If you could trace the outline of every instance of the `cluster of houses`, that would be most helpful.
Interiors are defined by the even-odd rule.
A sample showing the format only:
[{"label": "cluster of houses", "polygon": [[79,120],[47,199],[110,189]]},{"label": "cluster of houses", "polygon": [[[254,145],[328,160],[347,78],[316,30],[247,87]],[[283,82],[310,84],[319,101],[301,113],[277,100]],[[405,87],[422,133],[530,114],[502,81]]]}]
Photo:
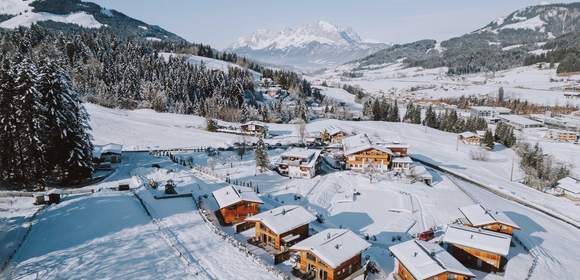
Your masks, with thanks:
[{"label": "cluster of houses", "polygon": [[476,277],[468,268],[491,272],[502,272],[505,266],[511,245],[513,231],[519,229],[518,225],[503,213],[489,210],[478,204],[458,208],[462,215],[456,224],[448,225],[444,233],[438,240],[428,241],[415,239],[391,246],[389,250],[395,259],[395,270],[394,275],[395,279],[412,280],[435,279],[472,279]]},{"label": "cluster of houses", "polygon": [[260,212],[260,206],[264,202],[251,189],[237,186],[227,186],[211,193],[217,202],[219,208],[216,212],[225,224],[232,224],[241,223],[243,230],[254,228],[254,235],[249,242],[264,249],[276,258],[281,257],[280,262],[287,259],[292,255],[295,261],[294,273],[301,277],[313,279],[349,279],[348,277],[362,271],[362,252],[371,246],[370,244],[349,230],[345,229],[327,229],[316,234],[310,236],[310,224],[317,218],[303,207],[298,205],[285,205],[272,209]]},{"label": "cluster of houses", "polygon": [[[391,171],[410,176],[417,175],[418,179],[428,184],[432,183],[432,175],[425,169],[414,165],[412,160],[409,156],[409,145],[404,143],[389,141],[383,141],[379,139],[373,139],[366,134],[361,134],[351,135],[337,127],[332,126],[321,131],[318,140],[325,145],[324,150],[334,153],[335,157],[341,159],[344,168],[362,173],[386,172]],[[279,159],[276,163],[278,172],[282,175],[294,178],[312,178],[318,174],[322,160],[322,155],[323,150],[319,149],[299,148],[291,148],[280,155]]]},{"label": "cluster of houses", "polygon": [[[243,225],[242,230],[254,229],[253,236],[247,241],[264,249],[276,258],[282,256],[278,263],[290,258],[294,260],[294,274],[303,279],[352,279],[353,275],[363,274],[363,262],[362,253],[372,245],[349,229],[327,229],[310,236],[310,225],[317,218],[300,205],[284,205],[270,210],[260,211],[260,206],[264,202],[251,189],[237,186],[227,186],[212,192],[213,196],[217,202],[219,208],[216,212],[225,224]],[[441,235],[431,240],[414,239],[391,246],[389,250],[395,260],[394,279],[412,280],[433,279],[474,279],[475,275],[468,268],[489,272],[502,272],[507,262],[514,230],[520,230],[519,226],[504,213],[490,210],[479,204],[459,208],[461,216],[455,223],[448,225]]]},{"label": "cluster of houses", "polygon": [[249,121],[242,124],[238,127],[232,126],[220,126],[215,130],[218,132],[233,134],[242,135],[254,136],[256,137],[261,136],[265,138],[269,137],[269,133],[268,128],[264,123],[257,121]]}]

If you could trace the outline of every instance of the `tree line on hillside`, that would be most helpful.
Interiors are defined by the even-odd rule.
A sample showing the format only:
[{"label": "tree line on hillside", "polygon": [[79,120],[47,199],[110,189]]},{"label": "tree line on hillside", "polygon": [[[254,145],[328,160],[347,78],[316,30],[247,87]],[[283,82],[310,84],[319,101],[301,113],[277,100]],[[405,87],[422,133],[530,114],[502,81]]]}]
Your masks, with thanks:
[{"label": "tree line on hillside", "polygon": [[[316,94],[312,89],[309,83],[293,72],[269,70],[231,54],[219,53],[207,46],[197,44],[168,42],[150,42],[136,38],[118,37],[109,30],[85,30],[73,33],[53,32],[33,24],[33,27],[0,31],[0,50],[7,55],[14,55],[22,45],[28,45],[32,56],[56,59],[64,59],[67,73],[71,78],[74,87],[84,100],[107,107],[128,109],[143,108],[150,108],[160,112],[166,112],[190,114],[220,118],[230,121],[238,121],[230,116],[238,115],[246,96],[250,96],[255,92],[254,73],[244,68],[232,67],[226,71],[211,69],[204,65],[191,65],[184,57],[158,54],[162,52],[168,52],[190,48],[190,53],[228,61],[234,60],[239,64],[247,63],[250,67],[260,71],[266,77],[270,76],[288,90],[295,91],[301,96],[312,96]],[[248,105],[258,108],[257,102],[249,102]]]},{"label": "tree line on hillside", "polygon": [[92,154],[93,148],[90,135],[89,118],[77,93],[72,89],[71,80],[59,61],[33,56],[27,42],[22,42],[18,52],[13,54],[4,53],[1,57],[0,86],[0,186],[6,188],[27,188],[42,187],[52,184],[74,183],[84,180],[92,174]]},{"label": "tree line on hillside", "polygon": [[549,105],[543,105],[531,103],[526,100],[522,100],[518,98],[505,98],[503,88],[499,88],[497,98],[484,97],[478,96],[466,96],[443,98],[436,100],[451,105],[455,105],[460,109],[468,109],[473,106],[481,106],[504,107],[510,109],[513,114],[542,114],[548,111],[555,113],[560,113],[567,114],[576,111],[580,109],[578,106],[569,104],[563,105],[557,105],[553,106]]}]

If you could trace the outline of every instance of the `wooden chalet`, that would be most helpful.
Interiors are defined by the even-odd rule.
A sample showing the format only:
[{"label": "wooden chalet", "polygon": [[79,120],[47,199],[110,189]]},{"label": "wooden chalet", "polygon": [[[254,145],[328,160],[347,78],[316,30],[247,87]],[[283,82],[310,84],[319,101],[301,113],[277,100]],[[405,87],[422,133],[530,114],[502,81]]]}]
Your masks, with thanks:
[{"label": "wooden chalet", "polygon": [[212,193],[219,207],[218,211],[224,223],[227,224],[238,223],[244,221],[248,216],[252,216],[259,213],[259,206],[264,203],[255,192],[250,188],[230,185],[217,190]]},{"label": "wooden chalet", "polygon": [[277,165],[279,174],[294,178],[311,178],[318,174],[321,163],[321,159],[320,155],[322,151],[314,149],[292,148],[281,154]]},{"label": "wooden chalet", "polygon": [[503,213],[486,209],[481,204],[476,204],[458,208],[463,217],[459,219],[461,223],[467,226],[493,231],[506,234],[513,235],[514,229],[519,230],[520,228],[517,224]]},{"label": "wooden chalet", "polygon": [[481,143],[481,138],[478,134],[471,132],[467,131],[469,132],[464,132],[459,134],[458,137],[463,143],[470,145],[480,145]]},{"label": "wooden chalet", "polygon": [[372,245],[361,238],[349,230],[343,229],[327,229],[315,235],[292,246],[289,251],[295,251],[299,257],[299,261],[296,268],[302,274],[312,279],[327,280],[340,280],[345,279],[357,272],[361,273],[362,265],[362,252]]},{"label": "wooden chalet", "polygon": [[395,259],[395,264],[394,279],[403,280],[452,279],[463,280],[474,279],[475,275],[468,269],[444,249],[437,244],[419,240],[411,240],[389,247],[389,250]]},{"label": "wooden chalet", "polygon": [[387,171],[389,168],[391,163],[391,159],[393,155],[392,151],[384,146],[380,145],[372,145],[366,134],[360,134],[343,139],[343,148],[346,159],[346,166],[350,169],[356,171],[366,171],[369,169],[373,169],[379,171]]},{"label": "wooden chalet", "polygon": [[404,158],[408,156],[409,145],[407,144],[396,142],[387,142],[385,143],[381,143],[381,145],[391,150],[395,157],[400,157]]},{"label": "wooden chalet", "polygon": [[255,222],[255,235],[254,239],[263,243],[268,246],[280,251],[284,251],[291,246],[303,240],[308,237],[309,227],[309,223],[314,222],[317,218],[301,206],[293,205],[286,205],[260,213],[246,218],[246,222]]},{"label": "wooden chalet", "polygon": [[324,143],[337,144],[342,143],[342,141],[347,135],[347,133],[341,129],[334,126],[330,126],[320,133],[320,137]]},{"label": "wooden chalet", "polygon": [[265,137],[267,136],[268,132],[268,130],[264,123],[256,121],[250,121],[245,123],[240,126],[242,132],[248,134],[254,135],[256,136],[261,135]]},{"label": "wooden chalet", "polygon": [[507,260],[506,258],[509,252],[511,241],[510,235],[482,229],[461,225],[449,225],[443,237],[442,241],[448,252],[466,266],[475,268],[479,270],[488,271],[502,271]]}]

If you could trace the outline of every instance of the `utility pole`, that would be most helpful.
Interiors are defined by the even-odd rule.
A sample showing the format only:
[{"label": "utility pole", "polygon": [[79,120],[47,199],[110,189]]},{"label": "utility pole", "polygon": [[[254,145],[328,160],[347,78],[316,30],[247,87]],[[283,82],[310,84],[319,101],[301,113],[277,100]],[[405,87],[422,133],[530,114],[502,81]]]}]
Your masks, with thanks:
[{"label": "utility pole", "polygon": [[515,163],[515,151],[514,154],[512,157],[511,173],[510,176],[510,182],[513,182],[514,169]]}]

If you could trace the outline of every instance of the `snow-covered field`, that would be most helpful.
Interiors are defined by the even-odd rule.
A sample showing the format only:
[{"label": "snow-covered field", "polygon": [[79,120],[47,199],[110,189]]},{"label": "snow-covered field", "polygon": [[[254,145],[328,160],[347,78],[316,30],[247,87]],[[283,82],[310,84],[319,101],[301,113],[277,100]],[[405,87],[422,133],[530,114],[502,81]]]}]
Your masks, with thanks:
[{"label": "snow-covered field", "polygon": [[[47,207],[39,212],[29,235],[2,276],[9,278],[121,278],[276,279],[265,253],[256,252],[260,260],[247,255],[212,231],[199,214],[191,198],[156,200],[149,189],[139,188],[134,193],[143,200],[153,219],[149,217],[135,195],[104,190],[91,195],[68,196],[62,204]],[[492,209],[504,211],[523,228],[515,236],[529,248],[530,252],[519,245],[511,249],[506,273],[502,276],[474,271],[480,279],[524,279],[530,273],[532,279],[545,279],[557,274],[560,279],[573,279],[580,271],[580,253],[569,249],[580,246],[575,237],[579,230],[557,219],[464,182],[433,171],[434,183],[432,187],[389,175],[378,176],[371,183],[366,175],[323,168],[324,174],[311,179],[289,179],[271,171],[260,173],[256,170],[251,150],[240,160],[236,151],[223,151],[212,160],[216,176],[249,182],[258,187],[266,209],[285,204],[298,204],[323,217],[324,223],[314,223],[313,228],[318,231],[331,227],[345,227],[362,236],[369,235],[373,246],[365,253],[381,266],[382,278],[393,271],[394,261],[387,251],[388,246],[432,227],[439,228],[461,216],[457,208],[478,202]],[[488,155],[488,161],[475,161],[470,158],[470,152],[479,148],[457,143],[456,135],[409,124],[377,122],[354,122],[331,120],[321,120],[307,124],[308,132],[315,133],[331,125],[338,126],[351,133],[366,133],[372,137],[409,143],[413,155],[475,179],[511,196],[519,198],[576,222],[580,221],[580,207],[565,199],[541,193],[509,180],[514,152],[499,146]],[[162,114],[147,110],[114,110],[87,104],[96,143],[121,142],[129,149],[166,148],[206,146],[226,146],[239,140],[237,135],[204,132],[205,119],[197,117],[173,114]],[[221,179],[173,164],[167,158],[150,156],[144,153],[125,153],[123,160],[114,173],[103,182],[86,188],[93,189],[113,186],[136,175],[157,180],[163,185],[169,178],[175,181],[179,192],[190,191],[197,195],[209,194],[202,202],[212,210],[217,206],[209,193],[225,185]],[[11,212],[0,212],[8,222],[1,225],[10,232],[0,236],[5,248],[14,248],[20,239],[26,220],[37,208],[30,206],[31,199],[14,199],[1,205],[13,205]],[[299,139],[296,125],[272,124],[269,129],[278,133],[267,142],[289,143]],[[196,152],[181,152],[179,156],[193,159],[195,164],[208,165],[208,154]],[[269,150],[269,158],[274,161],[284,149]],[[275,266],[279,271],[288,271],[288,263]],[[248,236],[240,234],[234,238],[243,242]],[[161,164],[160,170],[150,168],[153,163]],[[521,172],[516,167],[515,178],[522,177]]]},{"label": "snow-covered field", "polygon": [[567,104],[580,105],[580,99],[567,99],[564,95],[563,87],[578,80],[579,76],[563,77],[557,77],[555,69],[544,68],[540,69],[536,65],[521,67],[490,73],[481,73],[451,77],[446,75],[447,68],[424,69],[420,67],[406,68],[400,63],[384,65],[376,66],[357,71],[363,74],[363,77],[353,78],[344,77],[343,73],[352,71],[354,64],[340,66],[309,78],[312,82],[319,83],[325,81],[330,84],[335,83],[358,85],[372,94],[391,94],[401,98],[434,99],[445,97],[458,97],[462,95],[489,95],[496,96],[500,86],[504,88],[506,97],[527,100],[533,103],[551,105],[563,105]]},{"label": "snow-covered field", "polygon": [[321,94],[328,98],[332,99],[339,103],[342,102],[353,111],[362,111],[363,106],[355,101],[355,95],[352,94],[340,88],[325,87],[321,86],[316,86],[321,90]]}]

